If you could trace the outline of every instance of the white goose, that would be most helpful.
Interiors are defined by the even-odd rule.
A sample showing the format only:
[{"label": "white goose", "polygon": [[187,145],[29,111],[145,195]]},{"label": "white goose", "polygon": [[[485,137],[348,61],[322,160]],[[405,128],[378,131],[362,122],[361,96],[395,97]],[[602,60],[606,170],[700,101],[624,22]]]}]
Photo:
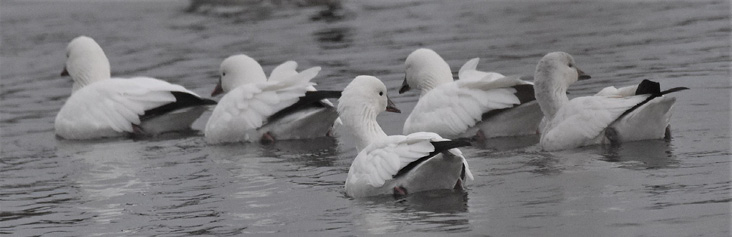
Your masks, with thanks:
[{"label": "white goose", "polygon": [[422,132],[406,135],[399,135],[387,136],[376,121],[377,115],[383,111],[399,112],[387,97],[387,87],[377,78],[370,76],[357,76],[344,90],[338,104],[338,111],[343,121],[343,126],[351,132],[356,138],[356,147],[359,152],[350,167],[345,185],[346,193],[352,197],[361,197],[392,194],[398,196],[423,191],[441,189],[459,189],[464,187],[465,178],[473,179],[467,163],[461,152],[456,147],[470,145],[466,140],[447,140],[434,133]]},{"label": "white goose", "polygon": [[79,36],[68,43],[66,64],[61,76],[70,75],[74,81],[72,94],[60,110],[54,122],[55,132],[59,137],[67,139],[91,139],[95,138],[125,136],[130,134],[143,135],[156,135],[162,133],[174,131],[190,130],[190,126],[209,106],[217,102],[201,98],[196,94],[180,86],[156,79],[147,77],[136,77],[127,79],[119,78],[111,78],[109,62],[101,47],[91,38],[84,36]]},{"label": "white goose", "polygon": [[222,62],[220,68],[220,80],[212,96],[225,92],[212,114],[207,123],[204,132],[207,142],[212,143],[238,142],[243,141],[268,143],[276,140],[303,139],[327,136],[338,115],[334,107],[330,104],[323,102],[324,98],[337,98],[341,92],[331,91],[314,91],[314,83],[310,82],[321,69],[317,66],[298,73],[296,70],[297,64],[291,61],[283,63],[274,69],[268,81],[260,64],[253,59],[243,54],[228,57]]},{"label": "white goose", "polygon": [[532,84],[515,77],[506,77],[499,73],[477,71],[476,67],[478,63],[478,58],[470,60],[460,69],[459,80],[454,81],[448,63],[433,50],[423,48],[414,51],[406,58],[406,76],[402,87],[399,92],[403,93],[413,88],[420,90],[420,97],[414,109],[405,122],[403,133],[407,134],[420,131],[434,132],[446,138],[467,137],[477,135],[484,138],[536,134],[538,130],[538,125],[542,118],[541,111],[534,99]]},{"label": "white goose", "polygon": [[572,56],[563,52],[554,52],[546,55],[538,63],[535,74],[535,93],[545,117],[542,122],[540,144],[544,150],[557,150],[573,148],[588,145],[605,143],[616,144],[620,142],[662,138],[666,135],[675,98],[662,95],[689,88],[680,87],[660,92],[659,84],[645,79],[640,85],[617,89],[613,87],[606,88],[594,96],[579,97],[569,100],[566,93],[568,87],[578,80],[591,78],[578,69]]}]

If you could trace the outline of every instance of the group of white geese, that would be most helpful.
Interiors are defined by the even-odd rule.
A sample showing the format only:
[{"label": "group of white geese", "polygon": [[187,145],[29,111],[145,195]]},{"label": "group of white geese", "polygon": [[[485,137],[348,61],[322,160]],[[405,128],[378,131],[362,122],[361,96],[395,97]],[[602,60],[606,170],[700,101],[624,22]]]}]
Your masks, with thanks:
[{"label": "group of white geese", "polygon": [[[382,112],[400,112],[389,99],[386,85],[375,76],[358,75],[341,91],[317,91],[311,81],[319,73],[319,66],[297,72],[297,63],[290,60],[274,68],[268,78],[257,60],[242,54],[230,56],[222,62],[219,71],[220,79],[212,95],[224,94],[218,102],[203,98],[179,85],[148,77],[112,78],[108,59],[102,49],[91,37],[79,36],[68,43],[65,67],[62,74],[73,77],[73,92],[55,118],[55,134],[64,139],[89,139],[120,136],[149,136],[174,131],[189,130],[192,123],[207,109],[215,107],[203,130],[207,143],[254,142],[271,143],[277,140],[304,139],[334,135],[335,128],[353,137],[358,154],[350,167],[345,184],[346,194],[352,197],[383,195],[401,196],[427,190],[464,188],[467,180],[473,179],[467,162],[458,147],[469,146],[473,140],[505,136],[540,134],[539,146],[544,150],[553,151],[589,145],[662,138],[667,136],[671,109],[676,99],[663,95],[688,88],[682,87],[661,91],[658,83],[646,80],[637,85],[619,88],[607,87],[594,95],[568,99],[567,90],[572,83],[591,78],[578,68],[572,56],[563,52],[548,53],[537,64],[533,83],[516,77],[476,70],[478,58],[467,61],[458,72],[458,80],[454,80],[449,65],[433,50],[422,48],[411,53],[405,60],[406,77],[399,93],[414,89],[420,92],[419,100],[405,122],[403,135],[386,135],[375,118]],[[338,98],[337,107],[326,98]]]}]

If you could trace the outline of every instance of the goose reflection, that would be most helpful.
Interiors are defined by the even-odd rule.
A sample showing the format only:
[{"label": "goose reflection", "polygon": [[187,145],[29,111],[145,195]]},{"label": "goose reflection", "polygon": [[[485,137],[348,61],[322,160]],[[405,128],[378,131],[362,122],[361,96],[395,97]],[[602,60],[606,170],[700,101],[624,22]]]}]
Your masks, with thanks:
[{"label": "goose reflection", "polygon": [[78,208],[94,213],[92,219],[98,223],[110,223],[124,215],[125,195],[135,195],[142,192],[150,186],[149,182],[140,179],[138,175],[142,167],[142,153],[145,147],[133,141],[113,139],[101,142],[85,142],[58,140],[57,145],[57,157],[69,157],[75,164],[76,172],[71,176],[81,195],[83,205]]},{"label": "goose reflection", "polygon": [[538,144],[540,135],[528,135],[526,136],[504,137],[490,138],[477,142],[476,147],[483,149],[488,149],[500,151],[505,151],[526,148]]},{"label": "goose reflection", "polygon": [[282,162],[291,162],[302,166],[321,167],[331,167],[335,165],[337,150],[337,139],[330,137],[321,137],[321,138],[302,140],[295,140],[281,141],[270,146],[264,146],[263,155],[269,157],[275,157],[284,158]]},{"label": "goose reflection", "polygon": [[341,49],[350,47],[353,43],[355,34],[352,28],[348,27],[330,27],[321,29],[314,32],[313,35],[317,42],[319,47],[324,50],[333,49]]},{"label": "goose reflection", "polygon": [[623,167],[637,169],[653,169],[664,168],[676,165],[678,162],[674,154],[674,150],[669,140],[645,140],[647,141],[628,142],[616,147],[608,146],[605,147],[604,154],[602,154],[606,161],[613,162],[619,162],[625,164]]},{"label": "goose reflection", "polygon": [[421,231],[433,232],[456,231],[467,231],[471,229],[467,214],[468,210],[468,196],[467,192],[452,190],[436,190],[417,193],[398,200],[388,196],[373,197],[354,200],[354,223],[370,234],[390,234],[401,231],[407,223],[411,226],[426,226]]}]

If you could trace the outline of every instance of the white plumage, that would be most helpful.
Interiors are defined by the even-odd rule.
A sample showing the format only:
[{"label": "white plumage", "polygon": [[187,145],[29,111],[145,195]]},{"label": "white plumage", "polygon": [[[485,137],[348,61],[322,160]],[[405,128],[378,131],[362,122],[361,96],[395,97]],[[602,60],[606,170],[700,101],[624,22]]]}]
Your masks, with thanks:
[{"label": "white plumage", "polygon": [[[71,139],[90,139],[95,138],[123,136],[127,134],[140,133],[151,135],[172,131],[177,131],[190,129],[190,125],[206,110],[206,105],[215,103],[213,101],[202,99],[194,93],[180,86],[156,79],[147,77],[138,77],[126,79],[118,78],[110,78],[110,69],[108,59],[99,45],[91,38],[84,36],[80,36],[71,41],[67,49],[67,59],[65,69],[62,75],[70,75],[74,81],[74,89],[71,96],[66,102],[59,112],[54,123],[56,134],[62,138]],[[194,104],[180,105],[175,109],[164,114],[144,117],[146,112],[177,101],[172,92],[178,92],[186,94],[196,102]]]},{"label": "white plumage", "polygon": [[[410,193],[442,189],[463,188],[465,178],[473,181],[473,176],[465,159],[459,149],[454,148],[438,154],[417,166],[406,175],[394,178],[397,173],[411,163],[430,154],[435,148],[430,142],[447,140],[434,133],[421,132],[407,135],[400,135],[388,136],[382,139],[375,141],[358,154],[350,167],[345,186],[347,194],[352,197],[362,197],[380,195],[393,195],[395,187],[406,190]],[[464,177],[462,171],[464,167],[465,172]]]},{"label": "white plumage", "polygon": [[[486,72],[477,70],[477,66],[479,62],[479,58],[474,58],[467,61],[459,70],[458,74],[458,78],[462,80],[467,79],[477,79],[491,81],[501,78],[505,77],[503,74],[494,72]],[[529,84],[529,82],[523,82]]]},{"label": "white plumage", "polygon": [[[663,138],[670,121],[670,111],[676,98],[662,96],[663,92],[636,95],[637,86],[631,86],[618,89],[614,87],[605,88],[595,95],[575,98],[569,101],[566,92],[568,86],[577,81],[590,78],[577,68],[573,58],[569,54],[562,52],[553,52],[543,57],[537,66],[535,76],[535,90],[537,99],[545,116],[542,123],[540,144],[544,150],[560,150],[595,144]],[[651,96],[656,97],[621,117],[625,112],[647,100]]]},{"label": "white plumage", "polygon": [[[521,80],[517,77],[506,77],[499,73],[478,71],[476,68],[479,58],[471,59],[462,66],[459,73],[459,80],[453,81],[450,69],[446,62],[436,53],[429,49],[418,49],[409,55],[405,61],[406,69],[406,76],[400,94],[413,87],[420,90],[420,98],[414,109],[405,122],[403,133],[407,134],[422,131],[434,132],[444,137],[450,138],[474,136],[479,131],[486,137],[514,136],[521,135],[536,134],[542,115],[538,105],[534,102],[523,103],[517,95],[516,86],[523,85],[530,90],[531,83]],[[496,113],[489,116],[483,116],[492,111]]]},{"label": "white plumage", "polygon": [[[336,116],[336,118],[329,130],[332,133],[337,130],[337,127],[342,125],[342,121],[337,116],[334,104],[327,99],[322,99],[320,102],[325,106],[320,108],[314,107],[299,111],[287,117],[288,121],[283,121],[286,123],[299,123],[303,124],[289,127],[306,127],[311,128],[311,132],[305,131],[302,132],[309,134],[314,133],[320,133],[323,129],[319,126],[313,126],[314,124],[321,125],[329,125],[323,122],[326,121],[332,121],[331,117]],[[274,68],[270,74],[269,81],[282,81],[298,74],[296,70],[298,64],[294,61],[288,61],[281,64]],[[307,91],[318,91],[313,85],[307,87]],[[288,126],[277,126],[278,128],[289,129]],[[281,133],[288,131],[284,130]]]},{"label": "white plumage", "polygon": [[[356,147],[359,152],[350,167],[345,186],[346,192],[351,197],[361,197],[390,194],[394,194],[397,190],[411,193],[429,190],[462,188],[464,184],[464,178],[473,179],[466,161],[461,152],[455,148],[449,149],[428,158],[423,162],[419,162],[408,169],[404,169],[412,163],[428,155],[436,149],[432,142],[449,141],[434,133],[423,132],[406,135],[387,136],[376,121],[376,116],[383,111],[397,111],[387,98],[385,85],[377,78],[369,76],[358,76],[345,88],[338,104],[338,110],[343,120],[343,124],[356,138]],[[398,174],[403,168],[405,173]]]},{"label": "white plumage", "polygon": [[291,61],[285,62],[274,69],[268,81],[261,67],[255,60],[245,55],[234,55],[224,60],[221,65],[221,80],[214,94],[219,90],[226,92],[214,110],[205,127],[205,139],[210,143],[238,142],[243,141],[253,142],[260,141],[263,136],[267,139],[275,139],[279,140],[312,138],[326,136],[337,115],[334,107],[316,108],[295,111],[275,121],[268,121],[269,117],[295,103],[310,90],[314,90],[314,83],[310,82],[319,72],[320,67],[314,67],[298,73],[296,70],[297,64]]}]

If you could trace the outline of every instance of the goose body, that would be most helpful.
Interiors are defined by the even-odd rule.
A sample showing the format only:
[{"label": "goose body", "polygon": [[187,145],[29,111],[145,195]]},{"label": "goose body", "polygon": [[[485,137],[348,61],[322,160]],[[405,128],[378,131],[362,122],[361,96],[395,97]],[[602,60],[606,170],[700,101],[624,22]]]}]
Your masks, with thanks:
[{"label": "goose body", "polygon": [[569,101],[566,92],[568,86],[577,81],[591,78],[577,68],[573,58],[569,54],[561,52],[553,52],[543,57],[537,66],[535,76],[535,87],[536,97],[546,118],[542,122],[540,144],[544,150],[561,150],[595,144],[602,144],[662,138],[666,135],[675,98],[663,95],[688,88],[676,88],[660,92],[659,84],[651,81],[645,80],[639,85],[620,88],[610,87],[605,88],[595,95],[575,98]]},{"label": "goose body", "polygon": [[[298,139],[301,137],[318,137],[319,135],[314,136],[314,134],[319,134],[323,131],[330,131],[329,135],[333,135],[336,127],[342,125],[341,120],[337,117],[338,115],[334,104],[327,99],[323,99],[319,101],[312,101],[312,105],[295,112],[288,116],[286,120],[278,122],[273,128],[277,134],[284,134],[289,133],[296,136],[290,137],[290,139]],[[290,77],[297,75],[297,63],[294,61],[287,61],[274,68],[267,81],[282,81],[286,80]],[[307,87],[307,92],[315,92],[318,90],[311,85]],[[298,132],[291,133],[293,129]],[[296,135],[298,134],[306,134],[304,135]]]},{"label": "goose body", "polygon": [[99,45],[91,38],[84,36],[80,36],[71,41],[67,49],[67,60],[63,75],[70,75],[74,81],[73,92],[60,110],[55,119],[54,125],[57,136],[67,139],[88,139],[124,136],[131,134],[146,135],[154,135],[169,132],[189,130],[192,123],[211,105],[215,104],[213,100],[205,99],[179,85],[172,84],[158,79],[146,77],[122,78],[111,78],[108,59]]},{"label": "goose body", "polygon": [[435,133],[427,132],[388,136],[377,123],[376,116],[383,111],[399,112],[386,97],[386,87],[379,79],[369,76],[358,76],[345,88],[338,104],[338,110],[345,128],[349,130],[355,137],[358,154],[350,167],[345,185],[346,193],[352,197],[363,197],[381,195],[401,195],[430,190],[464,188],[466,178],[473,180],[467,162],[460,151],[456,147],[469,145],[466,141],[445,139]]},{"label": "goose body", "polygon": [[459,73],[459,80],[454,81],[449,66],[438,54],[429,49],[418,49],[409,55],[405,61],[406,69],[406,76],[400,94],[414,87],[420,90],[420,97],[415,107],[405,122],[403,133],[407,134],[422,131],[434,132],[446,138],[470,137],[479,132],[482,137],[491,137],[514,136],[536,134],[538,130],[538,125],[542,118],[541,111],[534,99],[533,87],[531,83],[524,81],[517,77],[507,77],[499,73],[478,71],[476,67],[478,63],[478,58],[472,59],[462,66]]},{"label": "goose body", "polygon": [[273,70],[268,81],[261,67],[254,59],[241,54],[232,56],[222,62],[220,71],[221,79],[212,96],[221,92],[226,93],[219,102],[206,125],[204,133],[208,143],[242,142],[270,142],[275,140],[304,139],[326,136],[338,116],[332,104],[324,103],[324,98],[337,97],[339,93],[321,92],[315,91],[311,80],[319,73],[320,67],[315,67],[299,72],[295,71],[297,64],[291,61],[284,63]]},{"label": "goose body", "polygon": [[458,148],[444,149],[437,149],[437,142],[453,142],[453,147],[470,145],[469,143],[447,140],[434,133],[419,132],[414,134],[388,136],[383,139],[373,142],[358,154],[350,167],[345,186],[346,192],[350,197],[361,197],[381,195],[403,195],[425,191],[445,189],[462,189],[465,184],[465,179],[473,179],[465,159]]}]

